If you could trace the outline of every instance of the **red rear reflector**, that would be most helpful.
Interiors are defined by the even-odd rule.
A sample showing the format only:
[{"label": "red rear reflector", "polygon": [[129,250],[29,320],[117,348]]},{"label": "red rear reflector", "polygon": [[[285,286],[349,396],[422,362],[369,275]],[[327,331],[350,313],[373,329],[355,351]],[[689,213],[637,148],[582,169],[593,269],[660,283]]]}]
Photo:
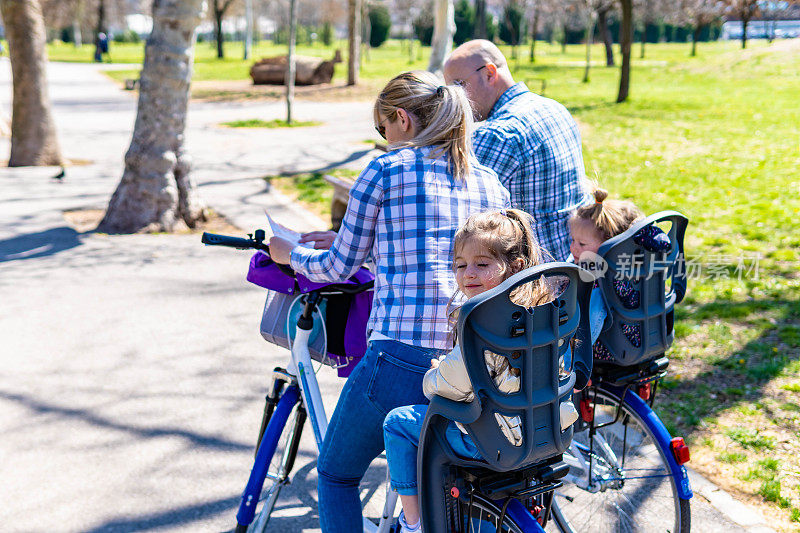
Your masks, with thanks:
[{"label": "red rear reflector", "polygon": [[676,437],[671,440],[670,448],[676,461],[680,466],[690,460],[690,451],[688,447],[685,443],[683,437]]},{"label": "red rear reflector", "polygon": [[458,498],[460,493],[458,488],[454,486],[453,486],[450,491],[451,496],[454,498]]},{"label": "red rear reflector", "polygon": [[652,390],[651,383],[647,383],[647,384],[640,386],[638,391],[638,395],[645,401],[650,399]]},{"label": "red rear reflector", "polygon": [[593,421],[594,412],[593,411],[593,407],[588,397],[580,400],[580,411],[583,421],[589,423]]}]

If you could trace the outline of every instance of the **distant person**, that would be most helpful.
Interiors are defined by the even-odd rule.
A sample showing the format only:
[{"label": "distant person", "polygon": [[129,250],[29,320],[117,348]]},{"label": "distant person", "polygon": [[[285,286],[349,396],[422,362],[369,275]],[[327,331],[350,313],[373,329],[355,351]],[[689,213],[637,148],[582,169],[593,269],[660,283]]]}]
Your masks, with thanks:
[{"label": "distant person", "polygon": [[[94,58],[95,62],[103,62],[103,55],[109,55],[109,43],[107,35],[102,32],[98,32],[95,44],[96,45]],[[108,58],[110,62],[110,55]]]},{"label": "distant person", "polygon": [[576,123],[566,108],[557,102],[530,92],[524,83],[515,83],[502,52],[491,41],[473,40],[463,44],[451,53],[444,65],[445,81],[463,86],[472,103],[475,119],[486,121],[476,131],[473,138],[474,151],[479,161],[494,170],[511,194],[512,206],[527,212],[534,218],[538,243],[556,260],[565,260],[569,254],[569,235],[568,220],[573,211],[588,201],[582,183],[585,174],[581,149],[580,134]]}]

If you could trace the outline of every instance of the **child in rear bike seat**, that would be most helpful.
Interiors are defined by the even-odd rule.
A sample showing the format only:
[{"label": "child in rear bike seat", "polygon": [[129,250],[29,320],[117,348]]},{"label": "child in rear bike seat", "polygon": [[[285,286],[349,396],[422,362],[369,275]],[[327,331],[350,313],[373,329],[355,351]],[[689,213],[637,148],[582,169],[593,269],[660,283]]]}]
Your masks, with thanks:
[{"label": "child in rear bike seat", "polygon": [[[541,263],[543,251],[535,239],[528,215],[520,210],[510,209],[479,213],[471,216],[454,236],[454,271],[459,291],[468,298],[496,287],[511,275]],[[391,485],[400,495],[403,509],[399,521],[402,533],[420,531],[419,503],[417,497],[417,453],[421,430],[427,409],[427,405],[410,405],[391,410],[384,421],[384,438]],[[423,393],[429,398],[436,394],[455,401],[472,401],[474,394],[459,347],[454,341],[455,347],[451,352],[431,361],[432,367],[423,378]],[[511,367],[505,357],[486,350],[484,360],[494,383],[500,391],[509,394],[520,390],[519,370]],[[523,285],[511,292],[511,301],[524,307],[534,307],[551,301],[555,295],[541,278],[536,283]],[[461,426],[451,422],[445,435],[456,454],[468,459],[482,459],[473,442]],[[517,446],[521,445],[520,417],[496,415],[498,424],[508,441]],[[570,401],[561,403],[561,429],[569,427],[577,418],[577,412]]]},{"label": "child in rear bike seat", "polygon": [[[577,263],[584,261],[593,262],[598,251],[603,242],[624,232],[644,216],[641,210],[630,201],[607,199],[608,191],[595,187],[593,194],[595,202],[579,207],[569,220],[571,242],[570,249],[572,260]],[[609,351],[597,338],[601,332],[607,314],[607,310],[596,281],[590,300],[590,313],[591,336],[593,344],[593,357],[599,360],[614,360]],[[635,243],[650,251],[662,252],[670,249],[671,245],[669,238],[661,229],[654,225],[649,225],[636,233],[633,238]],[[624,307],[628,309],[637,309],[640,303],[640,294],[629,281],[615,278],[613,286]],[[637,347],[641,346],[641,332],[639,326],[622,322],[619,326],[632,345]]]}]

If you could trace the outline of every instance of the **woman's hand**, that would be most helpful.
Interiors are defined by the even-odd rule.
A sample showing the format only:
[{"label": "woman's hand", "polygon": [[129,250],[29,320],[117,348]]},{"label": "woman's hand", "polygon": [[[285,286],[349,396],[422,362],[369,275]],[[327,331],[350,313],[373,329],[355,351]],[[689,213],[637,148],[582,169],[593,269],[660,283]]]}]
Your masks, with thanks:
[{"label": "woman's hand", "polygon": [[333,231],[314,231],[302,234],[302,235],[299,241],[301,243],[314,242],[314,249],[329,249],[338,234]]},{"label": "woman's hand", "polygon": [[273,236],[269,242],[269,255],[274,262],[282,264],[289,264],[291,252],[295,245],[289,240],[279,237]]},{"label": "woman's hand", "polygon": [[434,369],[438,368],[440,363],[440,360],[435,358],[433,359],[431,359],[431,368]]}]

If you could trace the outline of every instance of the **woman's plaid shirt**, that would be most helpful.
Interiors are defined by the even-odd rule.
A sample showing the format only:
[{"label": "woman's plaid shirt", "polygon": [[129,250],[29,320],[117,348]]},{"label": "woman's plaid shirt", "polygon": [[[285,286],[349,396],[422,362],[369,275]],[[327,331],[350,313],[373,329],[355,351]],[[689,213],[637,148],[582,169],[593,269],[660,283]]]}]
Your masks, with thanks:
[{"label": "woman's plaid shirt", "polygon": [[367,329],[407,344],[428,348],[447,349],[448,326],[447,305],[456,288],[452,267],[454,234],[471,214],[485,210],[510,207],[510,196],[493,171],[472,159],[469,175],[465,181],[457,181],[449,170],[447,156],[431,157],[432,147],[399,149],[374,159],[360,175],[350,192],[350,200],[337,237],[329,250],[316,250],[297,246],[291,253],[291,267],[314,281],[335,281],[349,278],[371,255],[375,265],[375,296]]}]

